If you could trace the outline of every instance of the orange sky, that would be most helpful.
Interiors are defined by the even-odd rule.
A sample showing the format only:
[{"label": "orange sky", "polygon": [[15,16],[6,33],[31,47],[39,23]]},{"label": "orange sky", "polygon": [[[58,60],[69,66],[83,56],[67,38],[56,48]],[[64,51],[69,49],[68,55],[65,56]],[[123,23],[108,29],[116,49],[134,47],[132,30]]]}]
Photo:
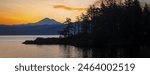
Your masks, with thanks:
[{"label": "orange sky", "polygon": [[[18,24],[33,23],[38,21],[42,19],[47,17],[53,19],[60,22],[64,22],[67,17],[72,19],[74,21],[76,20],[76,16],[79,16],[80,14],[85,12],[86,8],[87,8],[96,1],[99,1],[97,0],[0,0],[0,24]],[[146,0],[148,1],[150,0]]]},{"label": "orange sky", "polygon": [[48,17],[52,19],[54,19],[60,22],[64,22],[67,17],[72,18],[73,21],[75,21],[77,15],[78,17],[80,14],[85,12],[86,8],[97,0],[0,0],[0,24],[18,24],[33,23],[38,21],[46,17]]}]

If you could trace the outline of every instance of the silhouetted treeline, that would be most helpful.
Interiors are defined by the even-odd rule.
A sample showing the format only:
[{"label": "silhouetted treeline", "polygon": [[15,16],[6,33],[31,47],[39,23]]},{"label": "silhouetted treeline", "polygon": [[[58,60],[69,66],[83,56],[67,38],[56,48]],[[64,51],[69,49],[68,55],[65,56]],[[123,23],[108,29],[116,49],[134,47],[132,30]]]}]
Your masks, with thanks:
[{"label": "silhouetted treeline", "polygon": [[[107,0],[103,2],[101,1],[99,6],[97,5],[91,5],[88,9],[86,14],[82,14],[81,16],[77,18],[79,23],[77,23],[77,25],[79,24],[81,25],[77,27],[75,31],[78,31],[78,33],[73,35],[79,36],[78,35],[88,35],[89,40],[92,40],[94,46],[111,45],[132,45],[132,44],[136,45],[148,43],[150,36],[150,8],[147,3],[145,6],[142,6],[138,0],[127,0],[123,1],[113,0]],[[88,36],[84,37],[86,38]],[[70,29],[72,29],[71,27]]]},{"label": "silhouetted treeline", "polygon": [[[91,5],[87,10],[86,14],[82,14],[79,18],[78,16],[77,19],[78,21],[75,23],[68,23],[68,26],[71,25],[73,26],[69,29],[69,31],[73,31],[77,32],[73,34],[70,36],[66,36],[70,38],[71,37],[77,38],[77,40],[75,39],[73,39],[75,43],[76,42],[82,44],[88,44],[84,46],[91,46],[95,48],[98,47],[103,48],[126,48],[126,53],[131,53],[131,55],[134,54],[136,54],[132,56],[138,56],[140,52],[140,48],[145,47],[145,46],[149,47],[150,43],[150,6],[147,4],[143,5],[138,1],[140,0],[104,0],[106,1],[101,1],[95,5],[96,4]],[[71,30],[74,28],[75,28],[75,30]]]}]

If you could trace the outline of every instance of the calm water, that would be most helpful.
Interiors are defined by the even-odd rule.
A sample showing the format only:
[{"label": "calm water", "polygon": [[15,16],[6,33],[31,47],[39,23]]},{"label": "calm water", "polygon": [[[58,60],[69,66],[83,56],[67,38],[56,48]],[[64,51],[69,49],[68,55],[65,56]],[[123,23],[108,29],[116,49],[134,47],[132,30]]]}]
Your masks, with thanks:
[{"label": "calm water", "polygon": [[23,41],[28,40],[33,40],[37,37],[46,37],[44,38],[51,37],[59,37],[57,36],[0,36],[0,57],[3,58],[1,57],[14,58],[73,58],[92,57],[93,51],[89,49],[87,50],[86,50],[72,46],[56,45],[26,45],[22,44]]}]

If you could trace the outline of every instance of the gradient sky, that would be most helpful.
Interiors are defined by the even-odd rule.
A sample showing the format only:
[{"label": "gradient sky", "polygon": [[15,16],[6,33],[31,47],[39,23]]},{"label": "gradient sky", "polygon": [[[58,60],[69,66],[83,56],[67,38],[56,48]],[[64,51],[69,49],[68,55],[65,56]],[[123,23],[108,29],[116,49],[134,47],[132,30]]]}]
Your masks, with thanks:
[{"label": "gradient sky", "polygon": [[[18,24],[33,23],[38,21],[42,19],[47,17],[53,19],[54,19],[60,22],[64,22],[67,17],[72,18],[73,21],[75,21],[77,15],[78,16],[82,13],[84,13],[87,7],[92,4],[96,1],[99,1],[97,0],[0,0],[0,24]],[[141,0],[144,1],[150,2],[150,0]]]}]

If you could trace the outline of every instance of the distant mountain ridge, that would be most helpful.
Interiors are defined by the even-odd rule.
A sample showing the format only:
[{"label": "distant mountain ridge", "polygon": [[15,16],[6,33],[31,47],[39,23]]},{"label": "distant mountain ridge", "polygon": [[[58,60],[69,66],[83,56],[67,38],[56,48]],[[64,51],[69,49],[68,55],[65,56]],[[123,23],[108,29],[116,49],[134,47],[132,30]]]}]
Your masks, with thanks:
[{"label": "distant mountain ridge", "polygon": [[66,26],[66,25],[60,23],[52,19],[46,18],[43,19],[35,23],[24,24],[14,25],[9,26],[11,25],[7,26],[9,25],[0,25],[0,35],[59,35],[59,32],[63,30]]},{"label": "distant mountain ridge", "polygon": [[[41,20],[34,23],[26,23],[26,24],[12,24],[12,26],[16,26],[16,25],[58,25],[58,24],[63,24],[53,19],[50,19],[50,18],[45,18]],[[7,24],[0,24],[0,26],[5,25],[8,26]],[[10,25],[9,26],[10,26]]]}]

